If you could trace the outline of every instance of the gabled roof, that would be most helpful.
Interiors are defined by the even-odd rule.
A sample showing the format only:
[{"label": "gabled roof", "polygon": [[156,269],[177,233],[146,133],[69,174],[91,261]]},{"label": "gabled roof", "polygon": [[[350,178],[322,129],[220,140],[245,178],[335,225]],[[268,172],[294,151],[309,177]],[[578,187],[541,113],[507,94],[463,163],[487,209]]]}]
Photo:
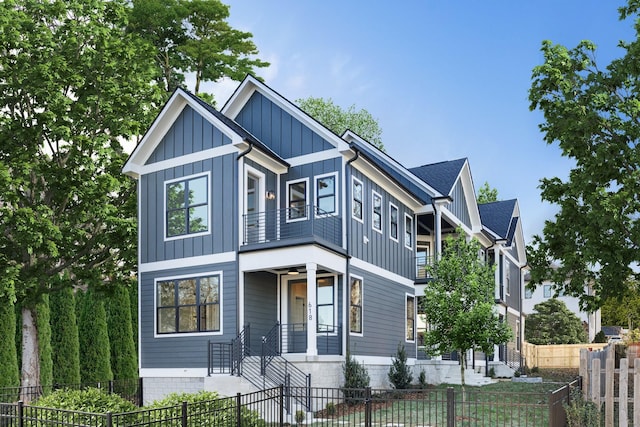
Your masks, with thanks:
[{"label": "gabled roof", "polygon": [[429,184],[442,194],[446,196],[450,194],[467,160],[466,158],[435,163],[412,168],[409,168],[409,171],[425,182]]},{"label": "gabled roof", "polygon": [[514,215],[517,199],[507,200],[488,203],[478,205],[483,226],[491,231],[497,238],[501,239],[512,240],[518,218]]}]

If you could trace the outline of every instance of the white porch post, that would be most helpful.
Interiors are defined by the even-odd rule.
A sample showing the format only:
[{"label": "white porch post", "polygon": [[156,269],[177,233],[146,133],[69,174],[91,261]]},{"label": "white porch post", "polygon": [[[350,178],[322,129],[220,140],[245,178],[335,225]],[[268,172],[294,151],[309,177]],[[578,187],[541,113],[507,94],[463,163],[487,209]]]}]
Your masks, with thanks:
[{"label": "white porch post", "polygon": [[315,356],[318,354],[317,349],[316,335],[317,325],[316,313],[317,293],[317,281],[316,279],[317,263],[306,263],[307,277],[307,354],[309,356]]},{"label": "white porch post", "polygon": [[434,227],[435,237],[435,249],[434,260],[439,260],[441,256],[442,246],[442,241],[441,220],[442,216],[440,204],[436,202],[434,205],[435,211]]}]

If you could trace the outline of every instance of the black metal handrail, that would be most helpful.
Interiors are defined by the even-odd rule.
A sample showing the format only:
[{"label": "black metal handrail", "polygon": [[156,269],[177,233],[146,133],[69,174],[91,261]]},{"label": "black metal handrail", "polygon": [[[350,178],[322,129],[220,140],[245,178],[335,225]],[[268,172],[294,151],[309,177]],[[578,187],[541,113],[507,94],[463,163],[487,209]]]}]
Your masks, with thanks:
[{"label": "black metal handrail", "polygon": [[250,325],[247,324],[241,332],[230,342],[223,343],[208,341],[208,375],[214,374],[229,373],[232,375],[240,376],[242,372],[242,363],[244,359],[250,353],[248,345],[250,334]]},{"label": "black metal handrail", "polygon": [[432,277],[426,270],[426,266],[433,265],[434,260],[434,256],[426,256],[420,255],[415,257],[416,273],[415,279],[427,279]]},{"label": "black metal handrail", "polygon": [[337,245],[341,245],[341,222],[338,216],[311,205],[307,205],[302,207],[277,209],[243,215],[243,245],[264,243],[298,238],[317,237]]}]

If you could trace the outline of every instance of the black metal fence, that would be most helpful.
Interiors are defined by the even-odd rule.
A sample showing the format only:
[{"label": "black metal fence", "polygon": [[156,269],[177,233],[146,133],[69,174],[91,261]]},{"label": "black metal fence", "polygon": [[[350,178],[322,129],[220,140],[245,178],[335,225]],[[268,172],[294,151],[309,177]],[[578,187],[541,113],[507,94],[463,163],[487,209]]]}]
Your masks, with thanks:
[{"label": "black metal fence", "polygon": [[[566,423],[563,404],[568,402],[570,385],[566,385],[551,393],[518,393],[488,392],[482,389],[468,389],[465,393],[453,388],[435,388],[404,390],[340,389],[297,387],[279,387],[248,394],[195,403],[184,402],[180,405],[161,408],[143,408],[134,412],[97,414],[37,407],[19,403],[0,404],[0,427],[42,426],[89,427],[140,426],[254,426],[306,424],[329,426],[418,425],[427,426],[479,426],[564,427]],[[300,396],[309,396],[308,407],[296,403]],[[291,405],[287,412],[287,402]]]}]

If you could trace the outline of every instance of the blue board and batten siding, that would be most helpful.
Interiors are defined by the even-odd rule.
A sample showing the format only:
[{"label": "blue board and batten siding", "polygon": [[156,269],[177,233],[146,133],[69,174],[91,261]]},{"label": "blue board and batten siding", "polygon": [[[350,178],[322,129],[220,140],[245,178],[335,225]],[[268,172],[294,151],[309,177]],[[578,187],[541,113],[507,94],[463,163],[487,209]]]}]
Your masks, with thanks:
[{"label": "blue board and batten siding", "polygon": [[[209,340],[216,342],[229,342],[237,335],[237,275],[236,264],[232,262],[205,266],[165,270],[140,274],[140,327],[141,369],[168,368],[207,368],[208,360],[207,350]],[[222,290],[221,294],[222,304],[222,334],[213,335],[204,333],[191,334],[183,337],[178,334],[166,335],[154,338],[156,314],[154,304],[155,283],[157,279],[187,276],[196,277],[201,273],[222,272]]]},{"label": "blue board and batten siding", "polygon": [[277,314],[277,293],[278,276],[274,274],[266,272],[256,272],[254,273],[245,273],[244,279],[245,293],[245,305],[244,309],[245,317],[245,325],[248,324],[250,328],[250,339],[249,346],[254,351],[260,351],[262,343],[262,337],[267,335],[278,321]]},{"label": "blue board and batten siding", "polygon": [[362,307],[363,331],[362,336],[351,334],[349,338],[349,349],[352,355],[388,357],[396,354],[398,344],[404,345],[408,355],[415,354],[415,342],[407,342],[405,329],[406,321],[405,313],[406,309],[406,294],[414,295],[414,288],[401,285],[362,269],[351,267],[351,275],[362,278]]},{"label": "blue board and batten siding", "polygon": [[470,228],[472,227],[467,201],[464,191],[463,184],[459,178],[455,185],[450,194],[453,200],[451,204],[448,208],[457,218],[461,220],[464,225]]}]

